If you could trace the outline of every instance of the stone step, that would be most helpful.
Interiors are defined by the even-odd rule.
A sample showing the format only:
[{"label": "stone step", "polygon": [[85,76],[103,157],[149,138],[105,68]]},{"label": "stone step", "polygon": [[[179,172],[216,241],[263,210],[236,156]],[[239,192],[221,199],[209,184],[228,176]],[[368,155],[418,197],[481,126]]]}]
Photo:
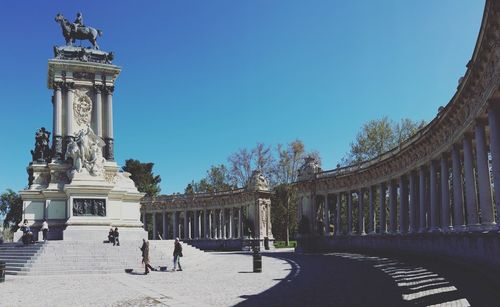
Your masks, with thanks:
[{"label": "stone step", "polygon": [[[133,241],[123,241],[119,247],[99,242],[83,242],[49,241],[45,243],[25,246],[17,244],[0,245],[0,260],[6,262],[6,274],[13,275],[47,275],[68,274],[123,273],[126,268],[132,268],[137,272],[143,272],[145,268],[141,266],[141,253],[140,248],[141,242]],[[155,266],[162,265],[171,268],[173,259],[174,241],[150,241],[150,254],[151,264]],[[183,259],[182,263],[191,266],[201,265],[207,261],[206,254],[198,249],[183,243],[183,253],[189,256],[187,261]]]}]

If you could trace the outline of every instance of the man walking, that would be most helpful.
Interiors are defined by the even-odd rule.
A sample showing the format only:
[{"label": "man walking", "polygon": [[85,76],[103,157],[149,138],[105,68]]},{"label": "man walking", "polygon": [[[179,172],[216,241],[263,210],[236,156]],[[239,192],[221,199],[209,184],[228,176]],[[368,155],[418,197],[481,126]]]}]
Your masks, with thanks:
[{"label": "man walking", "polygon": [[149,274],[150,271],[149,270],[155,271],[157,270],[150,265],[149,250],[149,241],[146,241],[146,239],[143,239],[143,244],[141,248],[143,260],[141,261],[144,263],[145,269],[145,275]]},{"label": "man walking", "polygon": [[176,238],[175,240],[173,256],[174,258],[174,264],[173,271],[175,271],[177,264],[178,266],[178,271],[182,271],[181,265],[180,262],[180,257],[182,257],[183,256],[182,251],[182,246],[179,241],[179,238]]}]

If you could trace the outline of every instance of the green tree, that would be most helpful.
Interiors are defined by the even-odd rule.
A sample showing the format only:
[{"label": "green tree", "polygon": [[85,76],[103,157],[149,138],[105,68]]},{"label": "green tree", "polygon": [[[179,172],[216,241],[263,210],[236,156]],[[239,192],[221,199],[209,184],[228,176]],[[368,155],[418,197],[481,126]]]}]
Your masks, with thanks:
[{"label": "green tree", "polygon": [[372,159],[397,146],[415,134],[420,129],[426,125],[424,121],[417,122],[407,118],[403,119],[398,123],[393,122],[386,117],[383,118],[369,121],[362,126],[355,139],[350,145],[350,151],[344,157],[341,162],[342,165],[349,165]]},{"label": "green tree", "polygon": [[5,215],[4,224],[4,228],[10,228],[12,232],[17,231],[18,225],[21,221],[22,217],[22,208],[23,202],[20,195],[10,189],[5,190],[7,191],[0,195],[0,214]]},{"label": "green tree", "polygon": [[271,197],[271,218],[273,230],[273,235],[280,240],[284,240],[287,246],[289,246],[290,238],[290,233],[295,231],[297,227],[297,216],[296,212],[297,208],[297,194],[295,188],[290,184],[281,184],[273,188],[273,193]]},{"label": "green tree", "polygon": [[131,173],[131,178],[134,182],[137,188],[141,192],[146,193],[146,196],[152,197],[153,196],[157,196],[161,190],[159,185],[161,181],[161,177],[153,174],[153,169],[154,163],[141,163],[139,160],[129,159],[125,161],[125,166],[121,167],[125,171]]},{"label": "green tree", "polygon": [[188,194],[210,192],[224,191],[232,189],[236,187],[231,181],[229,173],[226,166],[223,164],[212,166],[207,172],[206,176],[197,182],[192,181],[185,189],[185,193]]},{"label": "green tree", "polygon": [[320,164],[321,160],[318,152],[314,152],[307,153],[303,142],[299,140],[295,140],[285,146],[280,144],[277,147],[278,158],[274,164],[271,183],[274,183],[271,212],[273,222],[273,230],[277,238],[283,238],[288,247],[291,233],[295,232],[297,228],[297,217],[296,213],[298,202],[297,193],[295,187],[291,184],[296,181],[298,176],[298,172],[300,168],[304,163],[305,158],[312,155]]},{"label": "green tree", "polygon": [[272,175],[274,159],[272,152],[271,147],[261,143],[257,143],[255,147],[251,149],[243,148],[229,156],[228,160],[229,164],[229,175],[233,184],[239,187],[245,187],[248,183],[251,177],[253,170],[260,170],[266,178],[270,178]]}]

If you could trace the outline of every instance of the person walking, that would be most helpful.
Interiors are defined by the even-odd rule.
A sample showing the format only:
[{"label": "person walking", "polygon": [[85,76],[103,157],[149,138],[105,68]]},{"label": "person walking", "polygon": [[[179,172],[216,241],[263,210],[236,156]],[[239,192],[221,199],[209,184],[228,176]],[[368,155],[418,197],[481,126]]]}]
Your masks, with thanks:
[{"label": "person walking", "polygon": [[116,226],[113,232],[114,241],[113,242],[113,246],[118,245],[116,246],[120,246],[119,238],[119,234],[118,229]]},{"label": "person walking", "polygon": [[171,271],[175,271],[177,265],[178,267],[178,271],[182,271],[182,269],[180,261],[180,257],[182,257],[183,256],[182,251],[182,246],[180,242],[179,243],[179,238],[177,238],[175,239],[173,257],[174,257],[173,264],[173,270]]},{"label": "person walking", "polygon": [[143,239],[143,244],[141,248],[140,248],[142,252],[142,256],[143,258],[142,263],[144,263],[145,269],[145,275],[149,274],[150,271],[149,270],[155,271],[157,270],[152,267],[151,268],[149,257],[149,241],[146,241],[146,239]]},{"label": "person walking", "polygon": [[44,218],[41,229],[42,230],[43,240],[45,243],[47,240],[47,233],[49,229],[47,220],[45,219]]}]

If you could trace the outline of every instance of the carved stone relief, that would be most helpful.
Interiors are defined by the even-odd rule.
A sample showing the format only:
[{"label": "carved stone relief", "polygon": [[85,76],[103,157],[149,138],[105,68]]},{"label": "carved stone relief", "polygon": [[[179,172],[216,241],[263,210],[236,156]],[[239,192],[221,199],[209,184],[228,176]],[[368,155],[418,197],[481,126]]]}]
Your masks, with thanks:
[{"label": "carved stone relief", "polygon": [[81,90],[76,90],[75,92],[73,104],[74,117],[76,122],[79,126],[86,126],[90,124],[91,118],[92,106],[92,102],[91,98],[87,94],[87,93]]}]

